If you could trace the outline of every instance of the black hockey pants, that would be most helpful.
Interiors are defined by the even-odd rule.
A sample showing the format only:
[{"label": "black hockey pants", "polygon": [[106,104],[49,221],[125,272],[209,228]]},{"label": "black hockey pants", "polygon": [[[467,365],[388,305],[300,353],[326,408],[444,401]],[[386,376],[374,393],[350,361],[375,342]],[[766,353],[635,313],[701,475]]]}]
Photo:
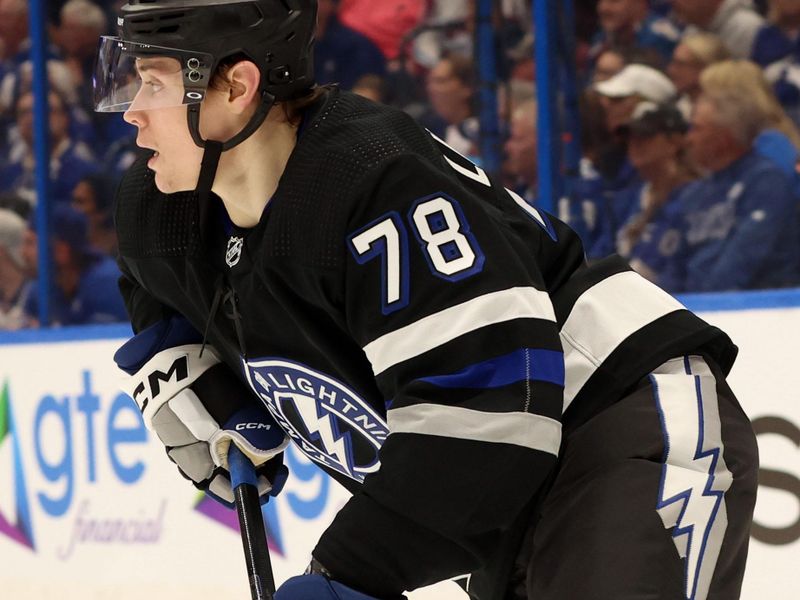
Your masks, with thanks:
[{"label": "black hockey pants", "polygon": [[528,532],[527,596],[529,600],[732,600],[739,598],[746,558],[757,485],[758,452],[752,426],[720,372],[701,358],[692,356],[671,360],[651,374],[635,391],[574,430],[565,421],[565,438],[560,465],[552,487],[541,505],[538,522]]}]

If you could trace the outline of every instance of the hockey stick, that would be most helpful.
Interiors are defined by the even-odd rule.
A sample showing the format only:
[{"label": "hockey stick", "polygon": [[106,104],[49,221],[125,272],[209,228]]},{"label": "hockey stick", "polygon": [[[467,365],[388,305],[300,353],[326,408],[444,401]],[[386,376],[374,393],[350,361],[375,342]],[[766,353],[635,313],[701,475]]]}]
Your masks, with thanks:
[{"label": "hockey stick", "polygon": [[228,456],[231,484],[234,491],[235,503],[239,521],[242,543],[245,556],[252,600],[272,600],[275,590],[275,586],[257,486],[257,477],[252,462],[231,442]]}]

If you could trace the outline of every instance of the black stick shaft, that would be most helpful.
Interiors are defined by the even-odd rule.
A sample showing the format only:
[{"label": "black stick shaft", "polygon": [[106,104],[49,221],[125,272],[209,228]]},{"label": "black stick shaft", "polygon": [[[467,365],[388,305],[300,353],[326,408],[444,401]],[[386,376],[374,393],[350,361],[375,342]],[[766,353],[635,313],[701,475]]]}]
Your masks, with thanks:
[{"label": "black stick shaft", "polygon": [[257,479],[253,464],[231,443],[228,457],[236,507],[239,521],[242,542],[246,563],[252,600],[272,600],[275,590],[275,585],[257,487]]}]

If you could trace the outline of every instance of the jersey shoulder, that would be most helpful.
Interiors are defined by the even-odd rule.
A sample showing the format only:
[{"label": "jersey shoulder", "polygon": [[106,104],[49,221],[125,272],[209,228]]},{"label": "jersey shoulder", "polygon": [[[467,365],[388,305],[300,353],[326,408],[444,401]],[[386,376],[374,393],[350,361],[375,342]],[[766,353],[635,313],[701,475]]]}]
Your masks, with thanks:
[{"label": "jersey shoulder", "polygon": [[402,157],[415,156],[421,161],[438,164],[444,161],[430,135],[409,116],[401,111],[374,103],[353,94],[332,89],[322,102],[308,111],[297,145],[290,159],[278,190],[271,203],[268,230],[264,249],[268,257],[289,259],[312,267],[337,268],[344,264],[343,243],[348,223],[354,210],[358,210],[369,198],[370,192],[386,173],[390,166],[402,161]]}]

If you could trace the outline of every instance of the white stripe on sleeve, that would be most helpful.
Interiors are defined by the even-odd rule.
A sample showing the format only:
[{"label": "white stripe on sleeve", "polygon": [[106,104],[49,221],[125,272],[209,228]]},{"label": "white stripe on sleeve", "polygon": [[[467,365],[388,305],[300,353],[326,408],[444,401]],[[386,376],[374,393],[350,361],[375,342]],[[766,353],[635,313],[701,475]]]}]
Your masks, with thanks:
[{"label": "white stripe on sleeve", "polygon": [[547,293],[530,287],[517,287],[487,294],[428,316],[379,338],[366,345],[364,349],[376,376],[393,366],[485,326],[520,318],[534,318],[555,321],[555,314]]},{"label": "white stripe on sleeve", "polygon": [[561,439],[561,423],[545,416],[522,412],[500,413],[492,413],[451,406],[431,404],[420,404],[387,411],[390,435],[397,433],[412,433],[484,442],[510,444],[557,455]]},{"label": "white stripe on sleeve", "polygon": [[684,308],[680,303],[665,292],[633,271],[626,271],[603,280],[586,291],[578,298],[560,333],[564,351],[565,371],[564,409],[565,411],[595,371],[625,339],[638,330],[661,317]]}]

